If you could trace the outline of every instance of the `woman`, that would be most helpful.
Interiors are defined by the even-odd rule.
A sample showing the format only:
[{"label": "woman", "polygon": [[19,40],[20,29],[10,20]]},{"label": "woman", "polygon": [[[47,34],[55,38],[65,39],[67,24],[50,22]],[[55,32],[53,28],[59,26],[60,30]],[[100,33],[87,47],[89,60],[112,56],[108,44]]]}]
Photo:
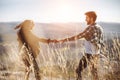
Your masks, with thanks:
[{"label": "woman", "polygon": [[[26,68],[26,71],[25,80],[29,80],[28,79],[31,69],[30,66],[31,68],[31,64],[33,64],[33,69],[36,69],[34,70],[36,79],[40,80],[39,69],[39,68],[35,60],[35,59],[38,55],[40,53],[40,49],[39,42],[48,43],[50,42],[50,39],[47,39],[39,38],[33,34],[31,30],[32,30],[34,26],[34,22],[31,20],[26,20],[20,24],[19,25],[15,27],[15,29],[19,29],[17,33],[19,45],[20,52],[21,56]],[[52,43],[52,40],[51,41]]]}]

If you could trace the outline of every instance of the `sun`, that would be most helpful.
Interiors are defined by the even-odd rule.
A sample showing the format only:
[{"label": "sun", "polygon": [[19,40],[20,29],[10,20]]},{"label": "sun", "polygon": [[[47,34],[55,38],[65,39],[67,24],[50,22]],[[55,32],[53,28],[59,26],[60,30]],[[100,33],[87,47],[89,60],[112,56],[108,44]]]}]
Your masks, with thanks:
[{"label": "sun", "polygon": [[58,22],[72,22],[70,21],[74,20],[75,12],[74,14],[73,7],[69,5],[61,5],[63,6],[59,6],[55,14],[54,15],[54,20],[56,20]]}]

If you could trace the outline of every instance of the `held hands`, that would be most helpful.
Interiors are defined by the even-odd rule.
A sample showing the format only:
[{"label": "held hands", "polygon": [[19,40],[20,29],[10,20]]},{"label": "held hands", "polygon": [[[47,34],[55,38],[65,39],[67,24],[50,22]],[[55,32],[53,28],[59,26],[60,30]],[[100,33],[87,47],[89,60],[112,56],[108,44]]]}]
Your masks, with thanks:
[{"label": "held hands", "polygon": [[64,39],[63,40],[59,40],[58,42],[63,43],[67,40]]},{"label": "held hands", "polygon": [[55,43],[59,42],[55,39],[53,40],[49,39],[47,40],[48,44],[51,43]]},{"label": "held hands", "polygon": [[66,41],[64,40],[59,40],[53,39],[55,40],[48,39],[48,44],[51,43],[64,43]]}]

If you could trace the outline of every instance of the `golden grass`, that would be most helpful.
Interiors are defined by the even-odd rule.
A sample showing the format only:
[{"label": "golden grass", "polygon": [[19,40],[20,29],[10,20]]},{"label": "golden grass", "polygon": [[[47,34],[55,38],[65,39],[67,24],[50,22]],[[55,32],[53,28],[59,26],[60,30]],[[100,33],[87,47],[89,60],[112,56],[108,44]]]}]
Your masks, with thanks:
[{"label": "golden grass", "polygon": [[[41,44],[44,46],[41,46],[42,49],[40,54],[38,58],[37,57],[37,61],[38,63],[40,68],[40,72],[43,77],[51,77],[51,79],[56,78],[61,78],[64,80],[68,80],[72,78],[74,80],[76,76],[75,70],[78,65],[79,61],[79,60],[82,56],[82,53],[84,53],[84,47],[82,43],[83,42],[77,41],[75,43],[71,42],[72,43],[68,42],[63,44],[52,44],[47,45]],[[8,78],[5,80],[10,80],[11,77],[11,80],[21,80],[23,79],[24,72],[24,68],[25,68],[23,64],[20,59],[20,55],[18,51],[18,45],[16,42],[10,43],[7,42],[7,43],[0,44],[1,47],[3,48],[1,52],[0,50],[1,57],[0,55],[0,80],[2,80],[2,78]],[[112,39],[106,39],[105,42],[105,51],[104,55],[107,57],[105,58],[102,57],[98,63],[99,65],[99,75],[101,80],[120,80],[120,39],[117,34],[117,37],[112,37]],[[89,73],[89,72],[86,73],[87,70],[86,69],[83,73],[83,75],[87,75],[85,77],[85,79],[90,78]],[[9,73],[9,76],[5,74],[7,74],[7,72],[5,73],[2,71],[8,71],[12,73]],[[34,77],[31,73],[30,79],[34,79]],[[14,72],[18,72],[19,73],[14,73]],[[22,78],[20,78],[21,76]]]}]

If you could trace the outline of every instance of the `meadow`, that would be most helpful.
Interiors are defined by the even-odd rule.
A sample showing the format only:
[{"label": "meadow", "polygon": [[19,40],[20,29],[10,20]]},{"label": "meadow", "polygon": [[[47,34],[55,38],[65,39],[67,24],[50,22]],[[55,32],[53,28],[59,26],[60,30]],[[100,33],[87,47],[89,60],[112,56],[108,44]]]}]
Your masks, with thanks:
[{"label": "meadow", "polygon": [[[42,77],[42,80],[75,80],[76,76],[75,70],[78,65],[79,61],[79,59],[83,56],[84,52],[84,44],[83,46],[84,40],[77,40],[77,41],[62,43],[56,43],[58,44],[51,43],[47,45],[47,44],[40,43],[41,47],[41,52],[37,60],[40,70],[41,71],[39,71]],[[100,54],[100,58],[98,64],[98,72],[100,80],[120,80],[120,38],[118,37],[119,33],[108,33],[110,34],[109,38],[106,38],[105,36],[105,52],[102,54]],[[24,66],[20,58],[20,54],[18,51],[18,43],[16,42],[8,42],[4,43],[1,43],[0,46],[0,55],[1,53],[0,60],[0,80],[23,80],[24,72],[25,67]],[[89,70],[89,66],[83,71],[82,75],[84,76],[84,80],[92,80],[90,71]],[[30,76],[30,80],[34,80],[35,79],[33,73],[31,73]],[[107,36],[107,33],[106,34]]]},{"label": "meadow", "polygon": [[[79,63],[80,58],[83,56],[84,52],[84,40],[79,40],[75,41],[62,43],[53,43],[47,44],[39,43],[39,44],[41,48],[39,56],[36,59],[40,69],[40,73],[42,78],[42,80],[76,80],[76,75],[75,71]],[[0,32],[1,34],[3,33],[4,35],[0,35],[0,80],[24,80],[24,71],[25,67],[21,60],[20,53],[18,50],[18,43],[15,36],[9,36],[10,34],[8,33],[11,33],[15,35],[15,32],[11,30],[14,28],[12,26],[14,26],[17,24],[13,24],[11,25],[5,25],[7,26],[11,26],[8,30],[4,29],[4,24],[3,27]],[[111,31],[109,29],[109,32],[106,31],[104,34],[104,41],[105,45],[104,49],[105,49],[104,53],[100,54],[100,58],[98,62],[98,73],[100,80],[120,80],[120,36],[119,29],[115,29],[119,31],[112,32],[115,30],[108,25],[110,27]],[[76,27],[74,32],[73,30],[73,26],[69,27],[69,30],[68,28],[60,27],[65,29],[63,29],[64,31],[57,29],[55,24],[51,26],[55,26],[55,27],[51,28],[52,27],[45,27],[49,25],[43,25],[45,26],[43,30],[45,31],[44,36],[51,37],[52,39],[56,38],[59,39],[62,37],[63,39],[63,36],[68,37],[74,34],[76,34],[80,31],[77,26],[77,28]],[[90,71],[90,67],[88,66],[82,73],[84,80],[92,80],[91,74]],[[35,78],[33,72],[31,72],[30,76],[30,80],[35,80]],[[38,34],[36,35],[44,35],[40,33],[41,31],[40,32],[36,27]],[[108,29],[108,27],[104,27],[107,29]],[[2,30],[7,30],[5,31],[1,32],[3,31]],[[78,25],[80,24],[76,24],[76,26]],[[7,39],[7,41],[4,40]],[[46,32],[45,30],[46,28]]]}]

